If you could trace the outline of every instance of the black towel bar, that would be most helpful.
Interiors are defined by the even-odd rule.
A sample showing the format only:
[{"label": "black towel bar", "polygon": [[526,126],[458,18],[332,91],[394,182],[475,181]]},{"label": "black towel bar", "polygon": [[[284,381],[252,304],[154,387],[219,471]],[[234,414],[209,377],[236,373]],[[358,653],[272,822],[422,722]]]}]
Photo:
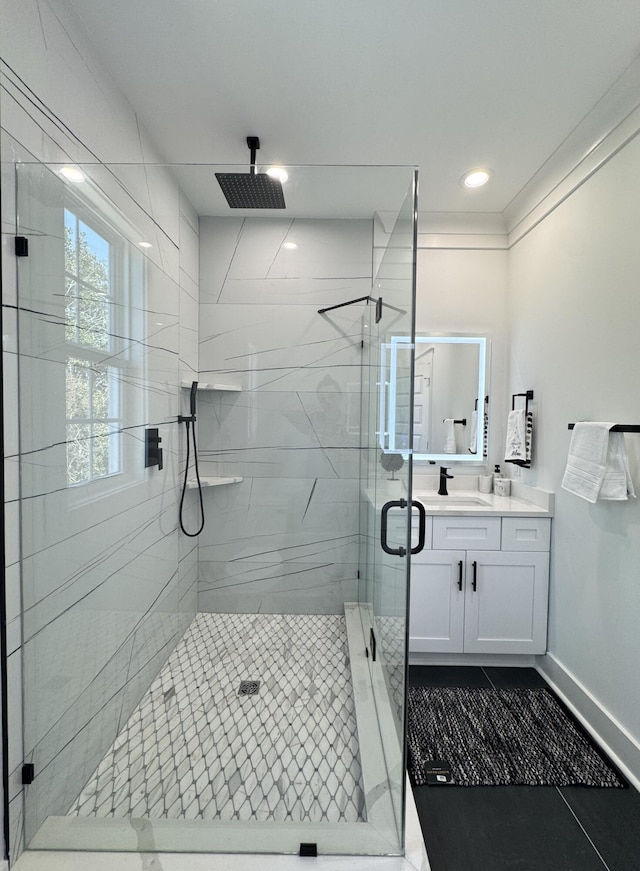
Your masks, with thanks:
[{"label": "black towel bar", "polygon": [[[628,425],[618,424],[611,427],[609,431],[617,432],[636,433],[640,433],[640,425]],[[573,430],[575,426],[575,423],[568,423],[568,430]]]},{"label": "black towel bar", "polygon": [[512,410],[515,410],[515,403],[516,397],[521,397],[525,398],[525,412],[529,412],[529,402],[533,400],[534,396],[534,390],[528,390],[524,393],[517,393],[512,395]]}]

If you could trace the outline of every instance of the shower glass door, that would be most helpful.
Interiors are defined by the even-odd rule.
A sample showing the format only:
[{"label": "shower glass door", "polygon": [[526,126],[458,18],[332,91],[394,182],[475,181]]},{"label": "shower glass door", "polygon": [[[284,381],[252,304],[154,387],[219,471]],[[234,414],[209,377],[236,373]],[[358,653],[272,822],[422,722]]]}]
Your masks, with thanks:
[{"label": "shower glass door", "polygon": [[363,497],[361,511],[362,540],[360,597],[363,635],[365,639],[376,718],[380,728],[380,760],[388,789],[385,797],[391,807],[385,818],[395,821],[395,835],[402,844],[404,825],[405,753],[404,749],[409,573],[411,538],[411,491],[415,283],[415,227],[417,181],[415,177],[408,191],[403,205],[392,224],[376,223],[376,268],[372,295],[376,300],[363,323],[363,333],[367,354],[364,362],[363,389],[363,427],[367,447],[362,456]]},{"label": "shower glass door", "polygon": [[[196,606],[184,560],[180,561],[175,516],[175,483],[178,429],[167,424],[177,411],[178,358],[171,345],[178,326],[178,296],[172,292],[178,271],[171,244],[104,165],[76,170],[76,180],[69,181],[59,166],[20,163],[17,167],[18,236],[28,239],[28,256],[18,257],[21,581],[22,587],[23,759],[33,766],[34,781],[25,787],[25,841],[29,845],[40,831],[46,845],[51,819],[67,813],[193,617]],[[164,424],[164,470],[145,469],[144,448],[146,428]],[[138,242],[152,238],[156,244],[145,250]],[[129,171],[130,180],[140,179],[139,167]],[[115,797],[102,794],[105,805]]]},{"label": "shower glass door", "polygon": [[[287,167],[286,213],[232,214],[217,185],[215,171],[244,171],[244,167],[24,163],[17,166],[18,236],[28,241],[28,255],[15,258],[18,278],[23,735],[13,740],[12,757],[25,760],[24,827],[26,848],[147,852],[298,853],[302,844],[317,845],[318,854],[399,855],[404,847],[404,719],[409,511],[399,503],[410,498],[412,347],[415,282],[415,171],[406,167]],[[198,539],[182,535],[178,519],[186,461],[185,433],[177,417],[188,413],[191,382],[198,381],[196,407],[205,526]],[[197,529],[200,519],[197,489],[186,480],[185,529]],[[147,464],[151,433],[162,440],[163,464]],[[394,396],[380,383],[383,366],[393,366]],[[379,422],[393,408],[391,424]]]}]

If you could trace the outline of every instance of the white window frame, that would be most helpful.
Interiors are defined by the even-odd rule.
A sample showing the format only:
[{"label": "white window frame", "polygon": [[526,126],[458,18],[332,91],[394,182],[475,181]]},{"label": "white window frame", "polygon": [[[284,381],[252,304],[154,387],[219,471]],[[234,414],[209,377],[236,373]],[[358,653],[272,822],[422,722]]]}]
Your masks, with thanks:
[{"label": "white window frame", "polygon": [[[131,361],[132,331],[133,327],[130,302],[133,269],[139,270],[144,283],[143,257],[139,255],[135,258],[139,263],[133,264],[131,245],[123,234],[82,198],[65,187],[64,208],[106,241],[109,246],[109,346],[101,350],[78,342],[66,341],[66,367],[71,359],[105,366],[117,386],[115,400],[120,408],[109,411],[109,418],[66,418],[67,428],[72,422],[93,424],[100,421],[118,426],[115,451],[118,467],[104,475],[95,476],[72,484],[67,480],[67,487],[72,495],[72,507],[78,507],[132,485],[141,476],[135,472],[134,440],[126,436],[125,424],[130,417],[130,401],[126,387],[128,367]],[[67,274],[65,265],[65,289]]]}]

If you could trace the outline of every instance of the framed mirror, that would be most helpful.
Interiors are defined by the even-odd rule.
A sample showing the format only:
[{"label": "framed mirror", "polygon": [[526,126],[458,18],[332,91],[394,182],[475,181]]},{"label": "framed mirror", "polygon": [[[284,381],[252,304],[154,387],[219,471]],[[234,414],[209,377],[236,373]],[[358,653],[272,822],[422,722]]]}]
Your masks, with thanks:
[{"label": "framed mirror", "polygon": [[[488,343],[487,337],[468,336],[416,336],[415,348],[413,428],[413,458],[418,461],[483,463],[486,459],[487,447],[488,396],[487,389]],[[407,453],[410,442],[410,409],[402,405],[398,397],[407,393],[398,389],[398,379],[409,377],[408,357],[414,352],[414,347],[407,337],[397,336],[382,347],[381,360],[379,445],[385,453]]]}]

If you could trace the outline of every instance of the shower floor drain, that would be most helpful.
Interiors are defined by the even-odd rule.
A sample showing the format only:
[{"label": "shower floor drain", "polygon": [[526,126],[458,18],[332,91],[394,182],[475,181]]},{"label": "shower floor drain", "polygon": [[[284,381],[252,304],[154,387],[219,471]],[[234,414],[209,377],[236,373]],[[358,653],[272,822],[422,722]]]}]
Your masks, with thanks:
[{"label": "shower floor drain", "polygon": [[259,689],[260,685],[260,681],[248,680],[244,681],[241,681],[240,686],[238,691],[238,695],[253,695],[258,694]]}]

